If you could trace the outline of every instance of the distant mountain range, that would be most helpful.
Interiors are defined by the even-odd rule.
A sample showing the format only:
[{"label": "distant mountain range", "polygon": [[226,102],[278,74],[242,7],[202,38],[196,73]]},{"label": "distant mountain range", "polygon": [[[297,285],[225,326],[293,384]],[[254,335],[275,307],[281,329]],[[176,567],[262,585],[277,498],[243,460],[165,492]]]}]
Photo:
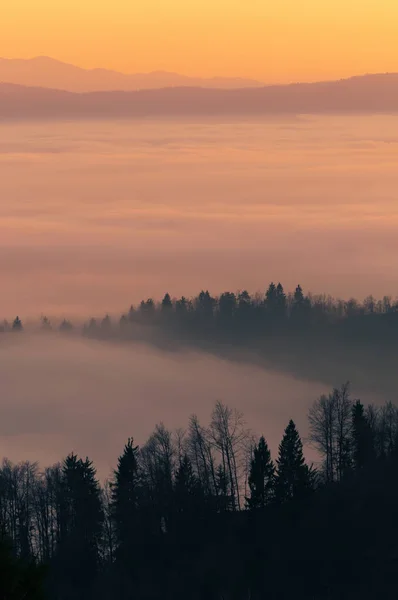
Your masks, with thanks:
[{"label": "distant mountain range", "polygon": [[195,77],[189,77],[170,72],[158,71],[149,73],[127,74],[105,69],[94,69],[88,70],[47,57],[38,57],[31,59],[10,59],[0,58],[0,82],[56,89],[80,93],[99,91],[134,91],[142,89],[155,89],[167,87],[201,87],[217,89],[228,89],[252,87],[260,87],[265,84],[251,79],[217,77],[208,79]]},{"label": "distant mountain range", "polygon": [[119,91],[86,93],[80,94],[57,90],[22,86],[5,83],[0,85],[0,119],[43,119],[177,117],[182,116],[212,116],[223,117],[242,116],[247,117],[282,113],[299,114],[344,112],[349,113],[398,113],[398,74],[381,74],[358,77],[337,81],[305,84],[301,83],[295,84],[228,90],[207,89],[196,87],[178,87],[130,92]]}]

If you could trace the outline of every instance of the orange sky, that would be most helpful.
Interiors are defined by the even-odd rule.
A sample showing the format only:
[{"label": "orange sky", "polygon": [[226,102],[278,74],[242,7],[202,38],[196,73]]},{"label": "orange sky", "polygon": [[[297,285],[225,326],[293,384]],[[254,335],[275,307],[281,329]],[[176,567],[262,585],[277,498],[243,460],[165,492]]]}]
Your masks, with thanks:
[{"label": "orange sky", "polygon": [[2,3],[0,21],[0,56],[24,58],[47,55],[88,68],[100,66],[130,72],[164,69],[191,75],[251,76],[269,82],[335,78],[368,72],[398,71],[398,0],[140,0],[13,0]]}]

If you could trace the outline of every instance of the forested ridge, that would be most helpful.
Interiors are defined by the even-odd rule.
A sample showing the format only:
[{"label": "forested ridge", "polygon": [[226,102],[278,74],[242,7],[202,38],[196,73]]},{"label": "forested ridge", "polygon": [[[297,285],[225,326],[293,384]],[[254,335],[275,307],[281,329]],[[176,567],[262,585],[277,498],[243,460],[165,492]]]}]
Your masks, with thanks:
[{"label": "forested ridge", "polygon": [[[84,323],[64,318],[59,320],[42,317],[40,327],[42,331],[59,330],[63,333],[77,334],[105,341],[131,342],[140,341],[152,343],[166,349],[175,349],[185,346],[203,350],[229,359],[249,362],[288,372],[305,379],[321,381],[329,386],[348,379],[354,380],[356,386],[388,399],[395,400],[395,368],[398,358],[397,346],[398,332],[398,300],[387,296],[377,299],[370,295],[361,302],[353,298],[347,300],[337,299],[327,295],[306,293],[299,284],[293,292],[286,292],[281,284],[270,283],[263,292],[252,294],[245,290],[238,292],[225,292],[218,295],[202,290],[197,296],[174,298],[167,292],[160,302],[149,297],[120,315],[97,315],[88,319]],[[18,317],[13,321],[3,321],[0,331],[19,331],[24,327]]]}]

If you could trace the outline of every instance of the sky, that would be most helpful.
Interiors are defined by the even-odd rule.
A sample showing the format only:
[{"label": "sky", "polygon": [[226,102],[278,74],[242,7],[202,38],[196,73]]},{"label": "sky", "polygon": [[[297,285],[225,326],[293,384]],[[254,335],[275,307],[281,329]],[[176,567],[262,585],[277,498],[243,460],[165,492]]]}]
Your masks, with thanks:
[{"label": "sky", "polygon": [[13,0],[2,3],[0,25],[0,56],[8,58],[29,58],[40,55],[46,55],[87,68],[103,67],[128,72],[144,72],[156,70],[167,70],[195,76],[242,76],[256,78],[270,83],[332,79],[370,72],[398,72],[398,45],[396,41],[398,17],[398,2],[394,0],[282,0],[272,2],[265,0],[149,0],[140,3],[129,0],[28,0]]}]

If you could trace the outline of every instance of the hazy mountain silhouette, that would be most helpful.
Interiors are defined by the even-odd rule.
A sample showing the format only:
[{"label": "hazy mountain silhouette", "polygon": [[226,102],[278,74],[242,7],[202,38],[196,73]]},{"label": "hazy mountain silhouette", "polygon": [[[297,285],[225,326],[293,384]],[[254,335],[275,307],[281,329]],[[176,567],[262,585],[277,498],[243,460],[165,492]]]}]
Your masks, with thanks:
[{"label": "hazy mountain silhouette", "polygon": [[349,112],[396,112],[398,108],[398,73],[361,76],[339,81],[271,86],[253,89],[220,90],[189,87],[181,87],[131,92],[100,92],[79,94],[57,90],[20,86],[12,84],[0,84],[0,119],[45,118],[109,118],[201,116],[249,116],[286,113],[299,114]]},{"label": "hazy mountain silhouette", "polygon": [[174,73],[162,71],[147,73],[127,74],[105,69],[94,69],[88,70],[47,57],[37,57],[32,59],[10,59],[0,58],[0,82],[14,83],[14,84],[49,88],[81,93],[99,91],[133,91],[141,89],[153,89],[167,87],[185,86],[196,87],[208,87],[220,89],[227,89],[247,87],[259,87],[265,84],[251,79],[218,77],[212,78],[189,77]]}]

